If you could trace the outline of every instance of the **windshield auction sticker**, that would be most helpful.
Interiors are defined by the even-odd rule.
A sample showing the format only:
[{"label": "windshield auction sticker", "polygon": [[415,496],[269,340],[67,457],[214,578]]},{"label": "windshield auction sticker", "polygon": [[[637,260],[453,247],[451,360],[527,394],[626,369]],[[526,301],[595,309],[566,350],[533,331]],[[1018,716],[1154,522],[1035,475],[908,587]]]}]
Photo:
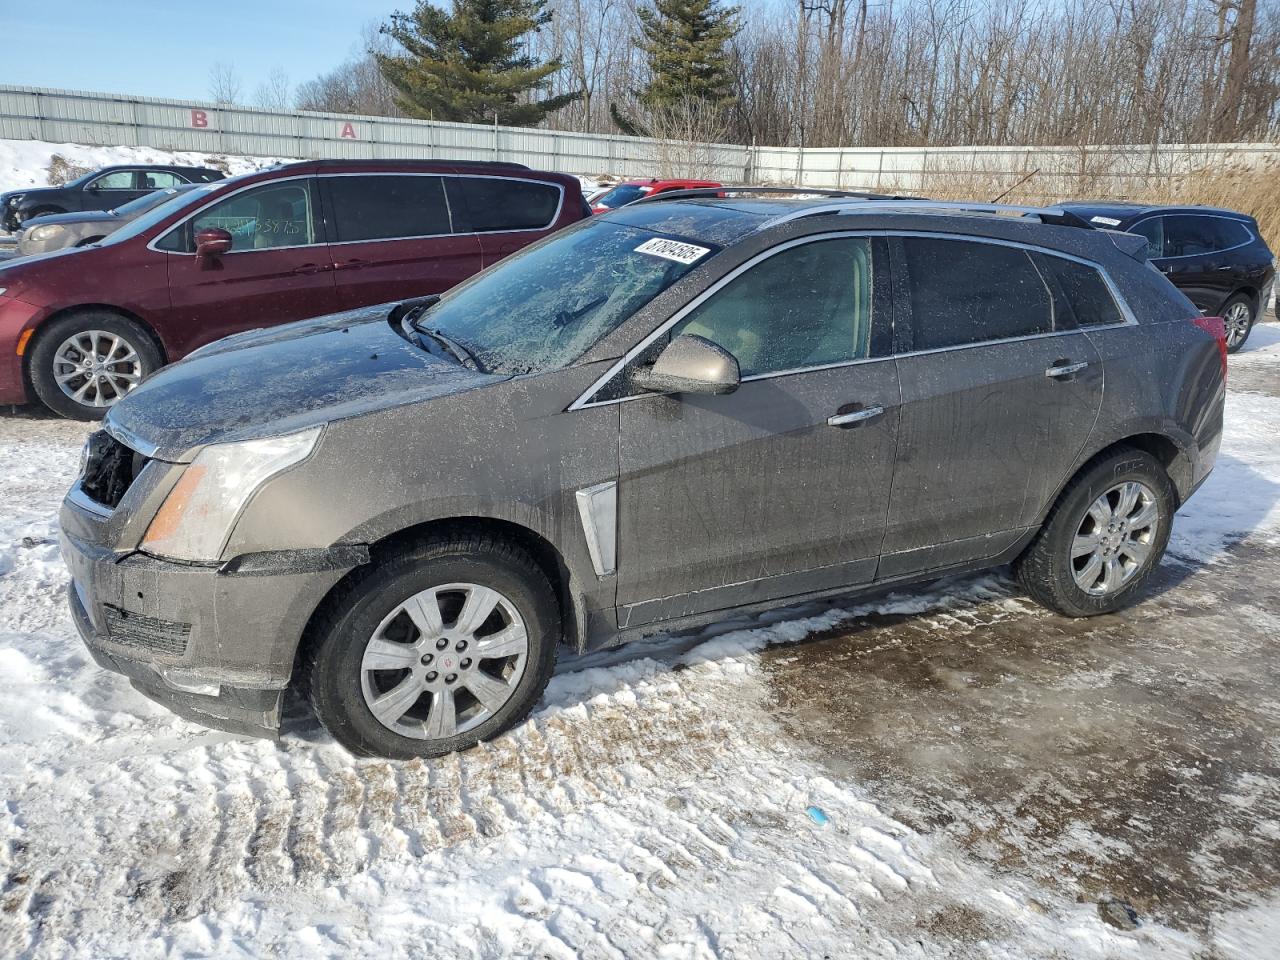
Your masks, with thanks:
[{"label": "windshield auction sticker", "polygon": [[710,249],[691,244],[659,238],[653,238],[635,248],[635,252],[643,253],[663,258],[684,264],[692,264],[708,253]]}]

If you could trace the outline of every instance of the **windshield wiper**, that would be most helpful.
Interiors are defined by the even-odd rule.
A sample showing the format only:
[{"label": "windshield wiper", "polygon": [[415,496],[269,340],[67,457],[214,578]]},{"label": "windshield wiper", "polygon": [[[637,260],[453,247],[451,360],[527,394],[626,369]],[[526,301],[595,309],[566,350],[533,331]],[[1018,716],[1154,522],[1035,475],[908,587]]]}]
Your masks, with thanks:
[{"label": "windshield wiper", "polygon": [[479,366],[471,352],[455,340],[438,330],[417,324],[416,316],[407,321],[412,330],[419,334],[430,338],[441,346],[455,359],[464,366],[473,370],[479,370]]}]

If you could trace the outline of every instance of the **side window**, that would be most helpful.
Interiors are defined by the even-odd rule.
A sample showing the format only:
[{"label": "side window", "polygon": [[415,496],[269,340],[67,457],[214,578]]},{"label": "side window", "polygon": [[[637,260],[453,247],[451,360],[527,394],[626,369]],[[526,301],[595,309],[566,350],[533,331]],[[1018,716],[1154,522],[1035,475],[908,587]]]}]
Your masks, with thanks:
[{"label": "side window", "polygon": [[902,241],[906,253],[913,350],[927,350],[1050,332],[1056,329],[1050,292],[1027,252],[1016,247],[961,240],[909,237]]},{"label": "side window", "polygon": [[332,220],[335,243],[446,235],[451,232],[449,214],[441,178],[437,176],[395,175],[371,175],[323,177]]},{"label": "side window", "polygon": [[134,190],[134,171],[115,171],[97,178],[90,183],[90,188],[96,190]]},{"label": "side window", "polygon": [[205,228],[220,228],[229,231],[233,238],[233,252],[305,245],[315,243],[315,230],[310,191],[304,182],[292,181],[286,183],[268,184],[228,198],[197,214],[190,223],[187,250],[191,247],[190,237]]},{"label": "side window", "polygon": [[847,237],[805,243],[784,250],[760,262],[724,286],[670,329],[669,337],[695,333],[722,346],[736,357],[743,377],[865,358],[870,355],[872,314],[871,303],[872,265],[870,239]]},{"label": "side window", "polygon": [[1121,323],[1125,318],[1100,272],[1094,267],[1060,257],[1045,255],[1038,260],[1052,273],[1076,318],[1077,323],[1081,326],[1096,326]]},{"label": "side window", "polygon": [[181,185],[185,181],[173,173],[165,171],[140,171],[138,175],[137,189],[153,190],[167,188]]},{"label": "side window", "polygon": [[1242,223],[1221,217],[1189,215],[1173,215],[1165,218],[1165,256],[1191,256],[1211,253],[1240,245],[1248,241],[1251,235]]},{"label": "side window", "polygon": [[[462,193],[462,209],[469,211],[470,231],[479,232],[543,229],[551,225],[557,215],[561,200],[560,187],[537,181],[495,178],[463,177],[450,182]],[[466,228],[460,223],[457,228],[461,233]]]},{"label": "side window", "polygon": [[1154,217],[1143,221],[1130,228],[1128,232],[1142,236],[1147,239],[1147,258],[1159,258],[1165,255],[1164,248],[1165,238],[1163,217]]}]

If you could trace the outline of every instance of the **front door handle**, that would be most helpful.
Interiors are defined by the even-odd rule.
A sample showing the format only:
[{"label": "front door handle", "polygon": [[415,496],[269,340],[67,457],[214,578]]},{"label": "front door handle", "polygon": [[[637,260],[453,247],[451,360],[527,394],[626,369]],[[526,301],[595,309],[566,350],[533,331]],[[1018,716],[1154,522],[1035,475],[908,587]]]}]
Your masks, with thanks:
[{"label": "front door handle", "polygon": [[299,266],[293,269],[292,273],[298,275],[308,275],[323,272],[330,268],[326,265],[320,264],[308,263]]},{"label": "front door handle", "polygon": [[869,407],[854,409],[843,407],[834,415],[830,417],[826,421],[828,425],[843,428],[847,428],[855,426],[881,416],[884,412],[883,406],[875,405]]},{"label": "front door handle", "polygon": [[1066,379],[1070,378],[1075,374],[1083,370],[1089,366],[1087,361],[1070,362],[1063,360],[1055,362],[1055,365],[1049,367],[1045,372],[1046,378],[1061,379]]},{"label": "front door handle", "polygon": [[335,270],[353,269],[360,269],[369,264],[368,261],[358,258],[353,258],[333,265]]}]

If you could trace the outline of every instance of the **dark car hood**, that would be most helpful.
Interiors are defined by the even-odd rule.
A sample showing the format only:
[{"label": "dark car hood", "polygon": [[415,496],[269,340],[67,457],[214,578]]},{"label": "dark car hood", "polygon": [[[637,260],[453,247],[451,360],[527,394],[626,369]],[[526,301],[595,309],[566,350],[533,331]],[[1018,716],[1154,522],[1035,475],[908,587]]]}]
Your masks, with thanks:
[{"label": "dark car hood", "polygon": [[7,197],[19,193],[22,197],[21,203],[25,204],[32,199],[38,200],[45,199],[59,199],[67,196],[63,187],[34,187],[30,189],[10,191],[4,195]]},{"label": "dark car hood", "polygon": [[23,228],[33,225],[54,224],[73,224],[110,221],[115,222],[121,220],[118,216],[107,211],[96,211],[91,211],[41,215],[23,222]]},{"label": "dark car hood", "polygon": [[315,425],[462,391],[507,379],[503,376],[484,374],[430,354],[402,338],[387,321],[390,304],[240,334],[207,346],[183,361],[157,372],[109,412],[105,427],[128,444],[163,460],[187,461],[205,444],[289,433]]}]

